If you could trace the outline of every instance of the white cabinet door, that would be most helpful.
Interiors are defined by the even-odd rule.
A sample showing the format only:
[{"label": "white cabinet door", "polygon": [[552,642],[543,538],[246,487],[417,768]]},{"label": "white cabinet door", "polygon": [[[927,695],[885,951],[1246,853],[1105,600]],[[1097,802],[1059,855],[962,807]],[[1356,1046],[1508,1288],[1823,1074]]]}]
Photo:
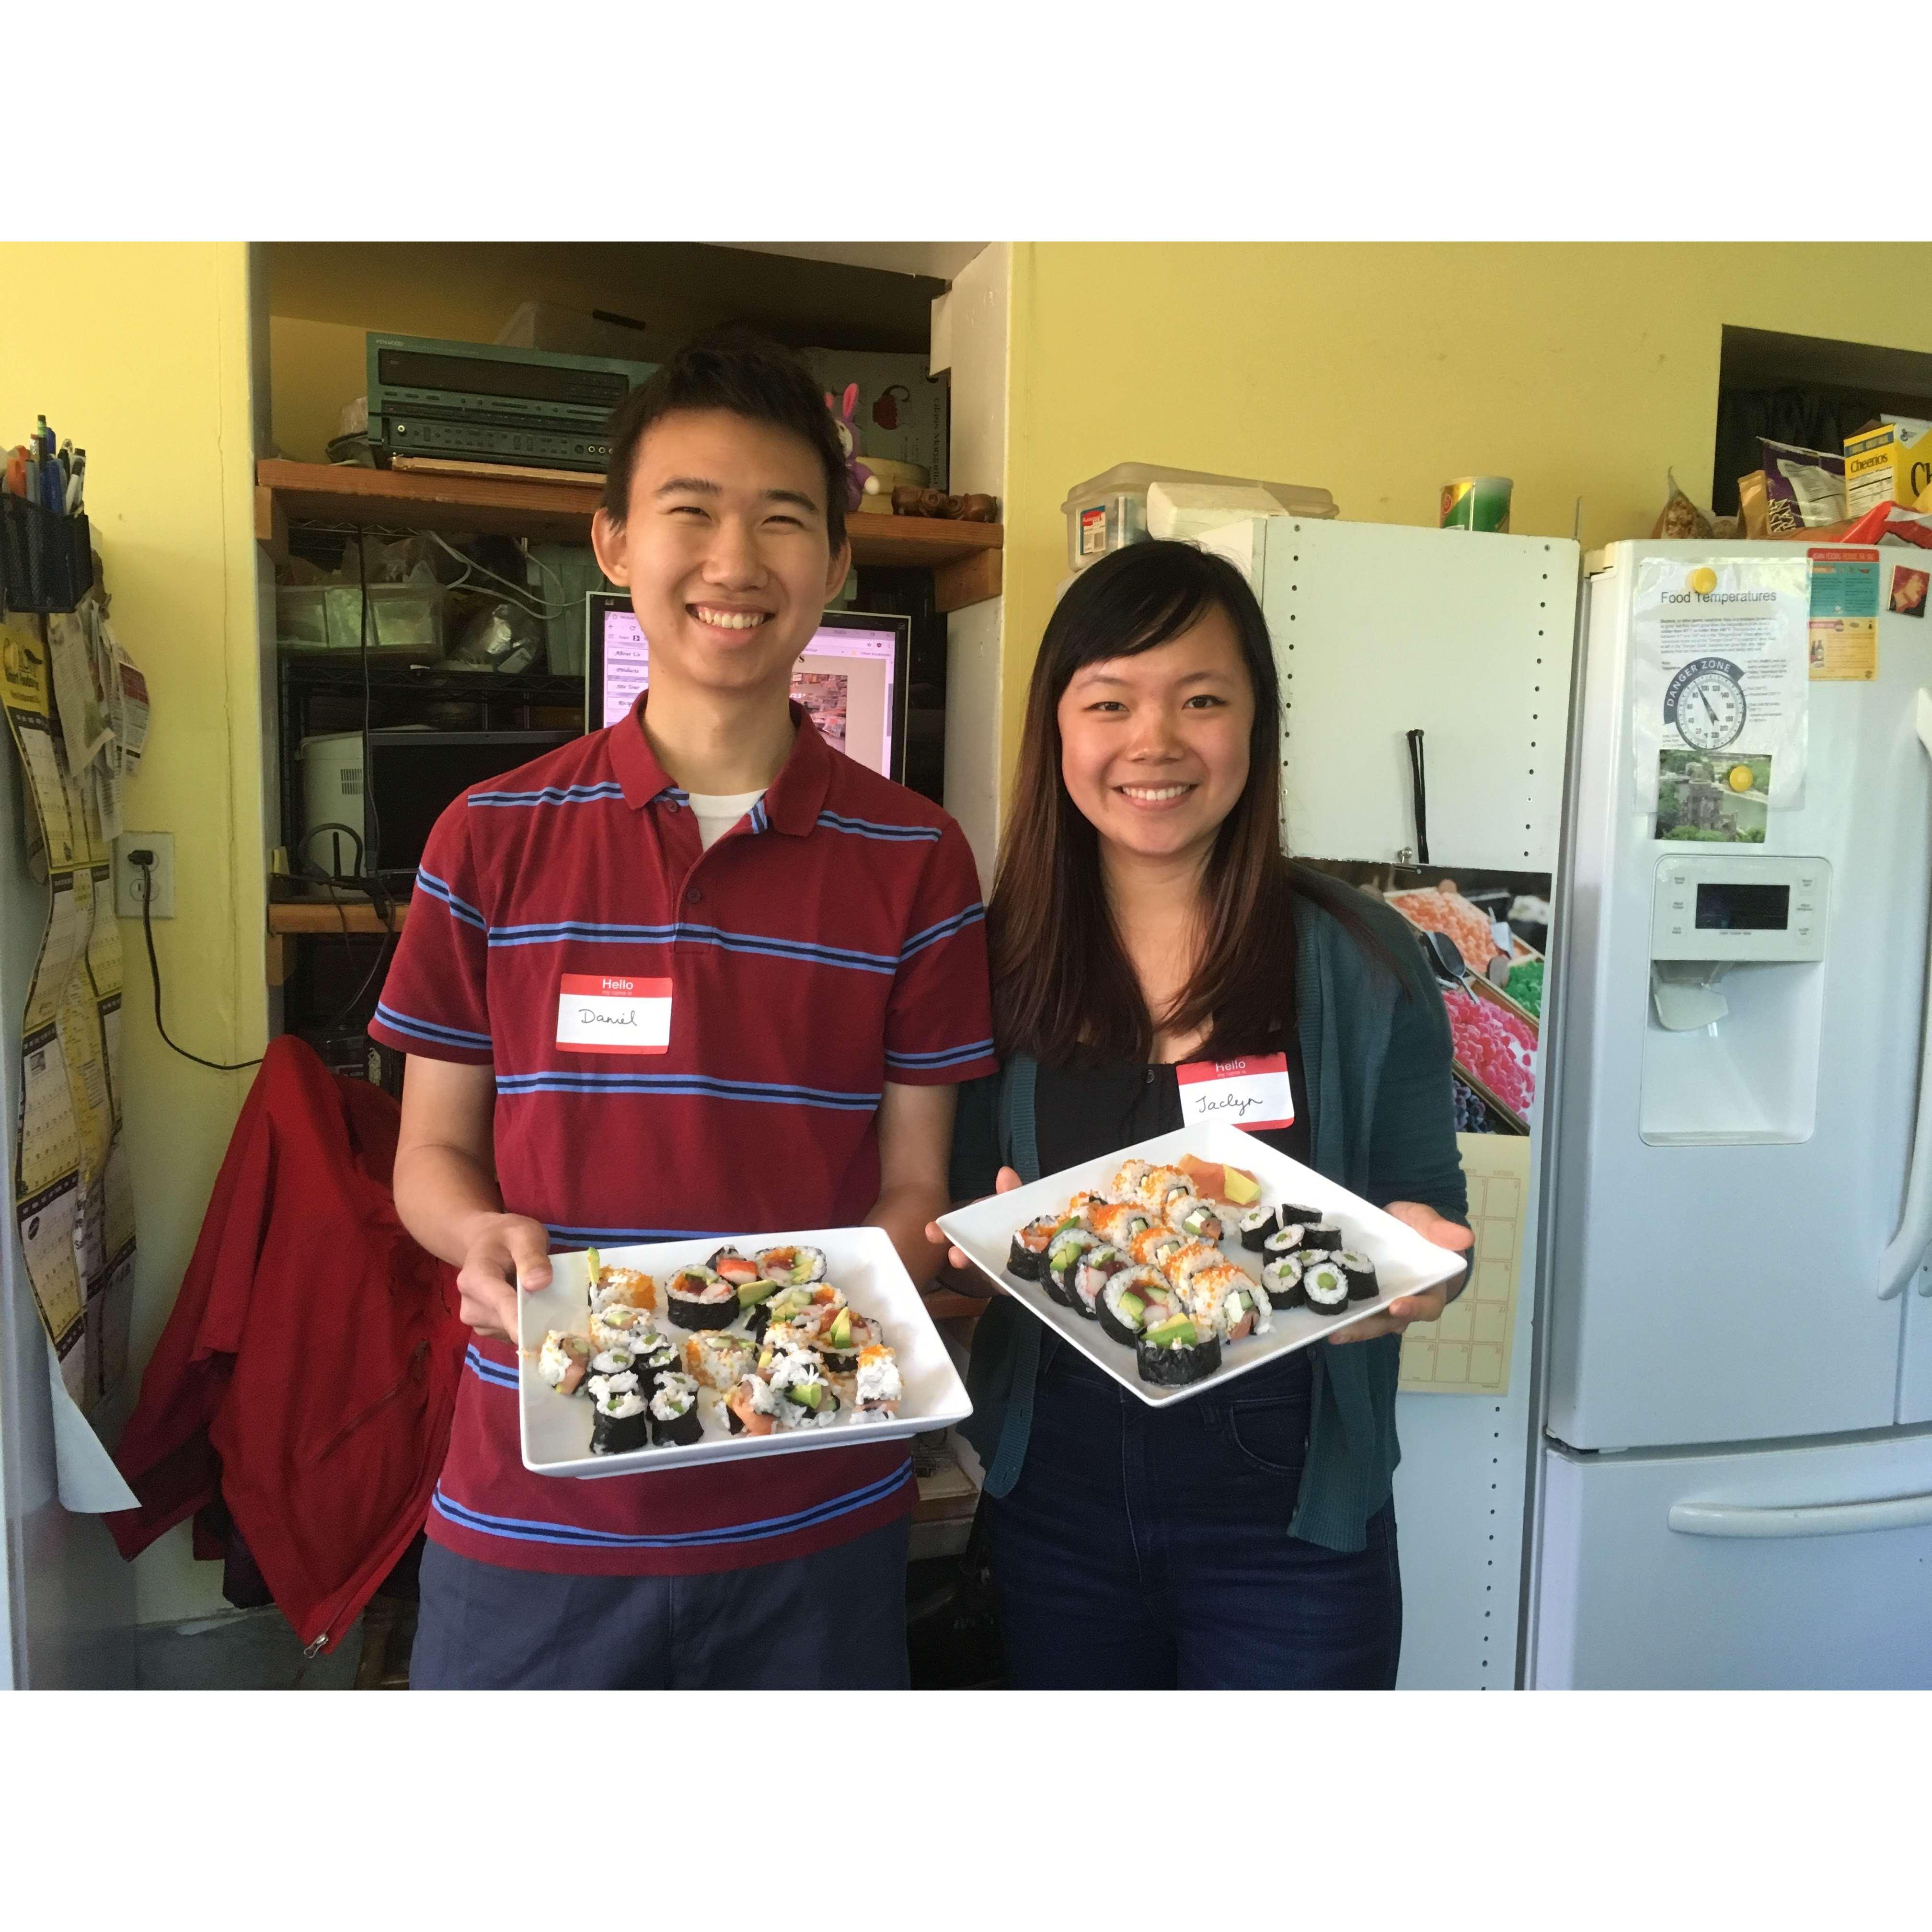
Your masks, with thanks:
[{"label": "white cabinet door", "polygon": [[1852,1442],[1722,1456],[1588,1456],[1546,1448],[1530,1682],[1538,1688],[1932,1688],[1932,1431]]}]

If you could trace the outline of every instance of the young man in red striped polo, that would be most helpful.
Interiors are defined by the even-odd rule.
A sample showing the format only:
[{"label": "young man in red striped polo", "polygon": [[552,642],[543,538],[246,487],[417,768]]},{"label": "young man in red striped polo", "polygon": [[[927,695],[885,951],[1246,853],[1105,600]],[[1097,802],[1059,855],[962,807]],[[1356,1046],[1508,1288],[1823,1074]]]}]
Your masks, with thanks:
[{"label": "young man in red striped polo", "polygon": [[[516,1387],[516,1294],[548,1280],[548,1249],[817,1226],[880,1225],[922,1282],[940,1259],[922,1229],[944,1206],[955,1084],[993,1066],[981,907],[970,852],[944,812],[829,748],[788,695],[792,668],[848,572],[842,452],[815,384],[790,352],[745,337],[720,337],[683,350],[620,410],[595,544],[606,574],[627,588],[651,650],[650,689],[629,717],[459,799],[436,826],[372,1034],[410,1055],[394,1184],[402,1218],[424,1246],[460,1266],[464,1314],[476,1334],[428,1526],[412,1682],[430,1687],[903,1687],[904,1554],[914,1486],[904,1443],[874,1443],[591,1481],[538,1478],[520,1464]],[[575,974],[669,982],[668,1046],[646,1055],[587,1050],[560,1016],[560,988]]]}]

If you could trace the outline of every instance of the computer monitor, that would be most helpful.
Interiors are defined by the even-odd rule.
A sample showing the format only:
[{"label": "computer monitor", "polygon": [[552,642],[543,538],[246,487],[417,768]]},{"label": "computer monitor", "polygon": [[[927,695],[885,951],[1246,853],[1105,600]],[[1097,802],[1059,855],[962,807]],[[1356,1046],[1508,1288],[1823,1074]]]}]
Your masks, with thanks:
[{"label": "computer monitor", "polygon": [[[903,616],[828,609],[794,670],[791,692],[830,744],[862,764],[897,782],[904,774],[911,620]],[[626,594],[592,592],[587,598],[586,724],[592,731],[622,718],[648,682],[648,644]]]},{"label": "computer monitor", "polygon": [[[362,786],[366,844],[377,847],[376,862],[384,880],[411,882],[431,829],[443,810],[466,790],[568,743],[577,742],[576,734],[566,731],[455,732],[404,728],[372,730],[367,734],[368,767]],[[359,764],[360,743],[354,749]]]}]

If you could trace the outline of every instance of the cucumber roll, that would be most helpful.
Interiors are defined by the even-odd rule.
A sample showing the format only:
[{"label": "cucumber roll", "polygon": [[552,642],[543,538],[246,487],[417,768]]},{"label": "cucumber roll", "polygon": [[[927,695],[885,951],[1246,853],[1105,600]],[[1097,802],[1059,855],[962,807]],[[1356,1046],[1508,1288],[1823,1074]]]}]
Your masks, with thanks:
[{"label": "cucumber roll", "polygon": [[1274,1307],[1280,1310],[1304,1305],[1302,1262],[1294,1255],[1284,1255],[1264,1262],[1262,1271],[1262,1287]]},{"label": "cucumber roll", "polygon": [[1280,1222],[1284,1226],[1294,1222],[1306,1226],[1324,1220],[1324,1211],[1318,1207],[1300,1204],[1282,1203],[1277,1210]]},{"label": "cucumber roll", "polygon": [[1160,1387],[1189,1386],[1212,1375],[1221,1364],[1221,1343],[1217,1335],[1200,1336],[1192,1320],[1185,1314],[1178,1314],[1139,1335],[1136,1342],[1136,1366],[1142,1379]]},{"label": "cucumber roll", "polygon": [[680,1270],[670,1277],[667,1287],[667,1312],[674,1324],[690,1330],[724,1328],[736,1318],[740,1311],[736,1290],[708,1268],[692,1265]]},{"label": "cucumber roll", "polygon": [[1264,1206],[1257,1206],[1246,1211],[1240,1218],[1238,1225],[1242,1247],[1252,1252],[1262,1252],[1267,1237],[1280,1226],[1276,1209]]},{"label": "cucumber roll", "polygon": [[[596,1394],[592,1420],[590,1449],[592,1454],[601,1456],[627,1454],[648,1446],[650,1424],[645,1400],[637,1388],[635,1376],[608,1378],[612,1385]],[[631,1384],[628,1388],[614,1385],[626,1381]]]},{"label": "cucumber roll", "polygon": [[1036,1281],[1041,1278],[1052,1236],[1064,1225],[1064,1217],[1058,1215],[1039,1216],[1013,1234],[1007,1264],[1008,1272],[1021,1280]]},{"label": "cucumber roll", "polygon": [[1339,1224],[1332,1220],[1317,1219],[1304,1224],[1302,1246],[1305,1250],[1333,1252],[1342,1246],[1342,1234]]},{"label": "cucumber roll", "polygon": [[1299,1252],[1305,1246],[1305,1224],[1294,1220],[1279,1222],[1274,1231],[1264,1235],[1261,1245],[1262,1252],[1269,1258],[1277,1258]]},{"label": "cucumber roll", "polygon": [[781,1246],[761,1251],[755,1258],[758,1270],[764,1277],[783,1286],[803,1286],[823,1280],[826,1272],[826,1258],[822,1251],[807,1246]]},{"label": "cucumber roll", "polygon": [[638,1336],[632,1345],[634,1365],[640,1376],[640,1382],[647,1387],[653,1378],[679,1368],[680,1353],[677,1343],[653,1329]]},{"label": "cucumber roll", "polygon": [[689,1376],[674,1372],[661,1378],[648,1405],[652,1439],[658,1446],[686,1446],[702,1438],[703,1419],[698,1407],[698,1383]]},{"label": "cucumber roll", "polygon": [[608,1378],[620,1374],[635,1372],[638,1365],[629,1348],[620,1347],[602,1351],[592,1358],[590,1364],[590,1374],[592,1379]]},{"label": "cucumber roll", "polygon": [[1074,1286],[1075,1272],[1082,1255],[1099,1244],[1096,1237],[1083,1229],[1066,1229],[1057,1238],[1048,1253],[1046,1268],[1042,1277],[1042,1285],[1052,1300],[1065,1306],[1073,1307],[1078,1299]]},{"label": "cucumber roll", "polygon": [[1316,1313],[1333,1316],[1345,1311],[1350,1299],[1348,1282],[1344,1270],[1324,1253],[1304,1270],[1302,1285],[1306,1306]]},{"label": "cucumber roll", "polygon": [[1360,1251],[1344,1249],[1335,1251],[1333,1258],[1346,1276],[1351,1302],[1374,1300],[1379,1292],[1378,1281],[1373,1259]]},{"label": "cucumber roll", "polygon": [[1165,1313],[1170,1306],[1171,1292],[1164,1278],[1153,1268],[1142,1265],[1111,1275],[1100,1292],[1095,1312],[1102,1332],[1111,1340],[1125,1346],[1134,1346],[1150,1310]]}]

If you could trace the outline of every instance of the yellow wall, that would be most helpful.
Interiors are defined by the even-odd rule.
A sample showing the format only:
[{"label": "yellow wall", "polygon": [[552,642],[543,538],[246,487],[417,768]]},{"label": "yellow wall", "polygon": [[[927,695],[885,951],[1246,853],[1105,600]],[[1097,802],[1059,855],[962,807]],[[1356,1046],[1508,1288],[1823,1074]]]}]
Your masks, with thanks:
[{"label": "yellow wall", "polygon": [[[10,447],[40,414],[88,452],[87,506],[120,639],[148,679],[154,705],[148,751],[124,801],[128,828],[175,834],[176,917],[154,928],[171,1034],[208,1059],[236,1060],[260,1053],[266,1036],[261,731],[255,602],[247,251],[242,244],[8,244],[0,245],[0,435]],[[122,923],[126,990],[122,1030],[127,1137],[138,1217],[134,1346],[143,1365],[167,1316],[250,1076],[199,1069],[170,1052],[158,1038],[139,922]],[[138,1559],[136,1603],[142,1622],[190,1616],[220,1608],[218,1565],[190,1566],[185,1526]],[[56,292],[55,303],[16,300],[22,289]]]},{"label": "yellow wall", "polygon": [[1647,533],[1663,499],[1667,466],[1694,497],[1708,501],[1724,325],[1932,351],[1932,248],[1922,244],[1036,244],[1012,250],[1002,760],[1010,775],[1036,641],[1067,568],[1060,503],[1073,484],[1120,461],[1135,460],[1324,486],[1352,520],[1433,524],[1441,483],[1460,474],[1496,472],[1515,478],[1514,530],[1569,536],[1579,496],[1586,546]]}]

